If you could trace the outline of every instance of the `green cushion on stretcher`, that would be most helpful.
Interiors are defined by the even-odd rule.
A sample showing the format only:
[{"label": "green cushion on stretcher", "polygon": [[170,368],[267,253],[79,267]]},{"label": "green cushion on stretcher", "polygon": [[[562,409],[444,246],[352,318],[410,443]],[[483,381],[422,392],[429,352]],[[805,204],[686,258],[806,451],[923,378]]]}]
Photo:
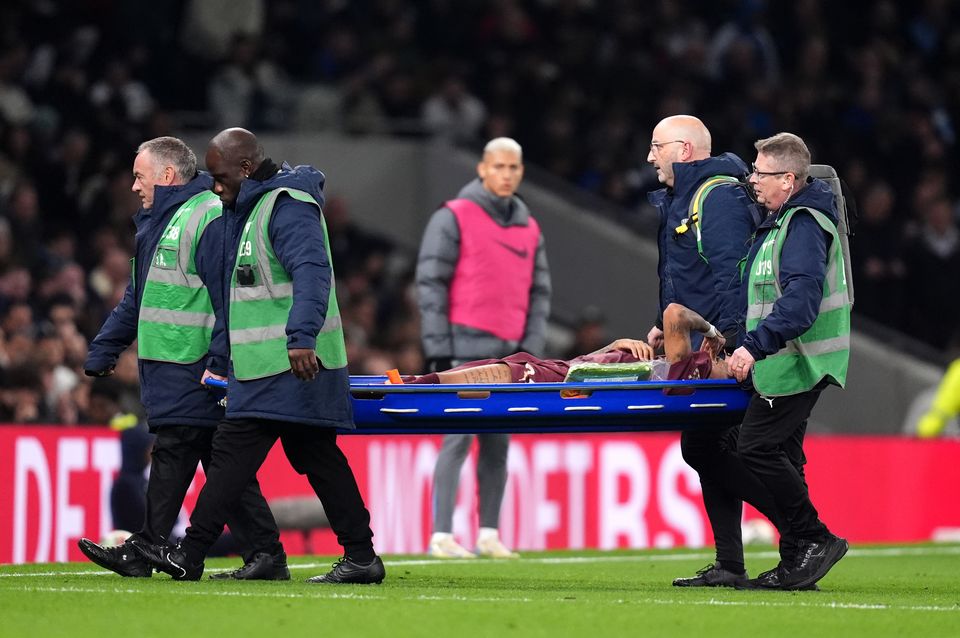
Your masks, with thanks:
[{"label": "green cushion on stretcher", "polygon": [[653,366],[649,360],[629,363],[600,363],[590,362],[580,363],[570,366],[564,382],[609,381],[627,382],[648,380],[652,374]]}]

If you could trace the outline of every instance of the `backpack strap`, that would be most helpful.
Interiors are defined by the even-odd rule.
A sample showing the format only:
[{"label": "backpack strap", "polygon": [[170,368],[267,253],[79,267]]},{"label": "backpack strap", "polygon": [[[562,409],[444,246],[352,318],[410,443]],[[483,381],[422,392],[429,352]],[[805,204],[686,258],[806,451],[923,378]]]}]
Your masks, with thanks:
[{"label": "backpack strap", "polygon": [[696,231],[698,253],[705,262],[709,263],[703,252],[701,228],[704,201],[713,189],[723,184],[741,184],[737,178],[725,175],[718,175],[709,178],[702,183],[691,199],[689,207],[688,217],[682,220],[680,225],[675,228],[675,236],[682,235],[692,228]]}]

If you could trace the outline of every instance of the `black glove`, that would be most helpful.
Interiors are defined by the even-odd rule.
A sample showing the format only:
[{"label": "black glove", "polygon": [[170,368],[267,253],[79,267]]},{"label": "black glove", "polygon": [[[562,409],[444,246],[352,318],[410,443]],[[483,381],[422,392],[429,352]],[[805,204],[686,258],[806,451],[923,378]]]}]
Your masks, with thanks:
[{"label": "black glove", "polygon": [[105,377],[113,375],[115,366],[110,366],[109,368],[98,370],[84,369],[84,375],[92,377]]},{"label": "black glove", "polygon": [[429,358],[426,360],[427,372],[438,372],[448,370],[452,367],[452,357],[438,357],[436,358]]}]

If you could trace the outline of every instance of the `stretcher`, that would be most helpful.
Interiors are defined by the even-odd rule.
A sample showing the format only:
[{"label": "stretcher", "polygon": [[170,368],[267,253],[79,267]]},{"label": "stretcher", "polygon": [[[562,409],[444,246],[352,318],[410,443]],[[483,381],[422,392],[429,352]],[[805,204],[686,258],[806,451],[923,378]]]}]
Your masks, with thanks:
[{"label": "stretcher", "polygon": [[750,395],[734,380],[612,382],[608,381],[519,384],[426,384],[384,385],[385,376],[351,376],[350,386],[357,434],[395,434],[504,432],[519,433],[600,432],[677,430],[699,427],[726,427],[741,423]]},{"label": "stretcher", "polygon": [[[724,428],[741,423],[751,394],[733,380],[611,382],[607,381],[516,384],[386,384],[386,376],[350,376],[350,386],[356,430],[344,430],[343,434],[423,434],[495,432],[528,433],[661,431],[708,427]],[[225,388],[227,384],[214,380],[207,380],[209,386]]]}]

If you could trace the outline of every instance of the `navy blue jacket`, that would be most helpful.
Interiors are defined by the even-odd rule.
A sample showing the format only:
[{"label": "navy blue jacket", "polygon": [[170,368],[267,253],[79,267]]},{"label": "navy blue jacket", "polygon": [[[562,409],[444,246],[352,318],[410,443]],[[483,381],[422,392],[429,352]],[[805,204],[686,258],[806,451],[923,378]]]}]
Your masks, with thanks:
[{"label": "navy blue jacket", "polygon": [[738,264],[747,252],[749,241],[759,219],[744,187],[733,185],[721,185],[713,189],[704,201],[701,225],[703,258],[698,251],[695,228],[679,235],[674,231],[689,214],[690,203],[699,186],[710,177],[724,175],[742,179],[748,171],[744,162],[734,154],[725,153],[718,156],[692,162],[674,164],[675,186],[651,192],[647,199],[659,210],[659,228],[658,237],[659,259],[660,302],[656,325],[662,328],[663,311],[671,302],[679,303],[697,312],[727,336],[735,335],[742,324],[745,308],[740,306],[740,274]]},{"label": "navy blue jacket", "polygon": [[[783,240],[779,279],[783,293],[770,314],[760,322],[756,329],[746,333],[742,344],[757,361],[779,351],[786,343],[807,331],[817,318],[821,301],[831,235],[820,227],[812,215],[798,211],[790,222]],[[834,196],[828,184],[819,179],[809,179],[807,185],[785,203],[777,214],[770,213],[759,226],[747,260],[748,268],[743,279],[741,294],[742,305],[746,309],[750,270],[763,242],[776,220],[791,208],[808,206],[822,212],[836,224],[838,217]]]},{"label": "navy blue jacket", "polygon": [[[282,194],[275,204],[268,229],[269,237],[278,259],[293,280],[293,302],[286,328],[288,348],[315,348],[317,336],[324,322],[333,271],[325,249],[320,209]],[[354,428],[347,367],[328,371],[321,366],[318,375],[312,381],[300,381],[289,371],[261,379],[237,381],[230,364],[226,417],[232,419],[252,418],[350,429]],[[229,300],[230,274],[236,263],[237,250],[245,222],[262,195],[282,186],[308,192],[323,206],[324,174],[310,166],[291,167],[285,163],[278,172],[262,181],[250,177],[242,183],[234,209],[225,208],[226,228],[224,249],[226,262],[231,267],[225,270],[224,289]]]},{"label": "navy blue jacket", "polygon": [[[196,263],[199,276],[208,289],[217,319],[208,356],[193,364],[181,364],[144,360],[139,361],[141,396],[151,430],[166,425],[191,425],[215,427],[223,416],[223,410],[217,403],[218,396],[199,384],[205,368],[220,375],[226,374],[227,343],[223,318],[224,298],[220,284],[224,270],[222,258],[223,217],[209,223],[197,247]],[[207,173],[201,174],[182,186],[155,186],[153,208],[139,210],[133,219],[136,227],[134,273],[121,301],[111,313],[92,343],[84,366],[86,370],[102,371],[115,366],[118,356],[136,340],[140,306],[148,271],[161,236],[176,210],[191,197],[212,188],[213,180]]]}]

